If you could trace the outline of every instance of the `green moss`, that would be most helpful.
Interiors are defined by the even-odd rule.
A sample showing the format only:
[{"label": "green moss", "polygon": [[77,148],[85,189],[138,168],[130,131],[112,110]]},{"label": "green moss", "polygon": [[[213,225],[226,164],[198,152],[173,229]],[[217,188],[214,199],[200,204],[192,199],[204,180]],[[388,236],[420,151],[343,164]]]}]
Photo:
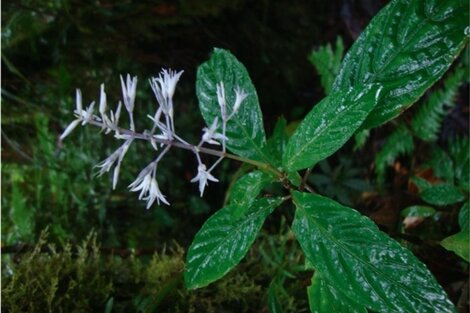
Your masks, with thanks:
[{"label": "green moss", "polygon": [[[67,244],[60,246],[49,244],[47,232],[43,232],[38,243],[30,252],[13,255],[2,255],[2,290],[3,308],[8,312],[171,312],[243,312],[262,311],[266,309],[266,293],[274,268],[267,264],[260,251],[265,244],[258,241],[245,260],[224,278],[204,288],[196,290],[188,290],[183,286],[183,278],[185,250],[175,243],[150,256],[139,256],[132,254],[127,257],[118,256],[108,249],[102,248],[97,244],[95,235],[91,234],[78,246]],[[286,309],[290,312],[294,312],[300,307],[293,304],[292,299],[286,299]],[[297,281],[293,278],[290,283]]]}]

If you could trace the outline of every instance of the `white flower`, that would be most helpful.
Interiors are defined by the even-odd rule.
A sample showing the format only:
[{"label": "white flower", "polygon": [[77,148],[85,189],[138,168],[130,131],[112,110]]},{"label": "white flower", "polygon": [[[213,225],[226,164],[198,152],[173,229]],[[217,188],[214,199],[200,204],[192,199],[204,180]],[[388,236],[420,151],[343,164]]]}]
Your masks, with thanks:
[{"label": "white flower", "polygon": [[94,116],[93,113],[95,104],[94,100],[88,107],[86,110],[82,110],[81,115],[82,125],[86,125],[88,122],[92,121]]},{"label": "white flower", "polygon": [[125,84],[124,80],[122,76],[120,76],[121,82],[122,91],[124,104],[127,110],[130,114],[133,112],[136,93],[137,79],[135,75],[131,80],[131,76],[127,73],[126,82]]},{"label": "white flower", "polygon": [[76,119],[69,124],[61,135],[59,139],[62,140],[66,137],[78,126],[81,121],[80,119]]},{"label": "white flower", "polygon": [[118,161],[114,169],[113,178],[113,190],[115,189],[117,184],[120,168],[121,163],[131,144],[134,139],[132,138],[125,140],[127,141],[107,158],[95,166],[96,167],[100,168],[98,175],[101,176],[105,173],[109,171],[116,161]]},{"label": "white flower", "polygon": [[190,181],[194,183],[198,181],[199,183],[199,187],[200,195],[202,198],[205,187],[208,185],[208,180],[215,182],[218,182],[218,179],[217,179],[208,172],[206,167],[205,165],[201,163],[198,167],[198,174]]},{"label": "white flower", "polygon": [[226,108],[225,93],[224,86],[223,82],[221,82],[216,85],[217,91],[216,90],[219,105],[221,110],[222,118],[224,121],[226,118]]},{"label": "white flower", "polygon": [[144,176],[143,179],[140,180],[138,184],[135,184],[138,180],[134,181],[135,182],[128,187],[134,186],[133,185],[134,183],[135,185],[134,187],[130,189],[133,192],[141,191],[139,196],[139,200],[143,198],[150,188],[150,184],[152,179],[152,175],[150,171],[149,173]]},{"label": "white flower", "polygon": [[245,99],[248,95],[245,91],[241,89],[237,86],[236,90],[235,88],[236,97],[235,102],[233,108],[232,115],[237,113],[236,112],[239,110],[241,104]]},{"label": "white flower", "polygon": [[166,204],[166,205],[170,205],[166,198],[161,192],[158,186],[158,184],[155,178],[152,178],[150,184],[150,188],[148,191],[148,196],[143,199],[147,201],[147,208],[148,210],[156,199],[159,205],[160,201]]},{"label": "white flower", "polygon": [[166,100],[163,95],[162,92],[162,87],[160,86],[158,78],[154,77],[151,79],[149,79],[149,82],[152,89],[154,93],[160,108],[167,114],[168,114],[168,109]]},{"label": "white flower", "polygon": [[149,80],[151,87],[157,99],[157,101],[164,112],[166,114],[172,115],[173,110],[173,106],[172,99],[175,91],[176,85],[180,78],[183,73],[183,71],[178,72],[170,70],[163,69],[160,73],[158,77],[155,77]]},{"label": "white flower", "polygon": [[139,199],[147,200],[147,208],[151,208],[150,207],[156,199],[158,204],[160,204],[160,201],[168,205],[169,204],[164,195],[160,191],[155,177],[156,171],[156,162],[152,162],[145,168],[140,172],[137,178],[133,183],[129,185],[130,190],[134,192],[140,191]]},{"label": "white flower", "polygon": [[101,84],[100,98],[99,111],[102,116],[106,115],[105,114],[107,105],[106,101],[106,94],[104,90],[104,84]]},{"label": "white flower", "polygon": [[163,96],[167,99],[169,99],[173,97],[177,83],[184,71],[177,72],[170,69],[169,70],[163,69],[160,74],[158,78],[162,91]]},{"label": "white flower", "polygon": [[76,108],[75,113],[79,116],[81,116],[82,108],[82,95],[80,89],[77,89],[76,92]]},{"label": "white flower", "polygon": [[211,144],[218,145],[221,144],[215,140],[222,140],[226,141],[227,137],[221,134],[216,132],[218,125],[218,118],[216,117],[210,127],[211,128],[204,127],[203,129],[204,133],[202,137],[202,141]]}]

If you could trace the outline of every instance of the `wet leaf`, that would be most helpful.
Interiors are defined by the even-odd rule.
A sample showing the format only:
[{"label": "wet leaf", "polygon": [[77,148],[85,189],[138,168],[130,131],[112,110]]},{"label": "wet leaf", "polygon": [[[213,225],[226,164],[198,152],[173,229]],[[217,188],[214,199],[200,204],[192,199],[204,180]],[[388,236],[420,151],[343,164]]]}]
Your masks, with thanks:
[{"label": "wet leaf", "polygon": [[282,156],[288,141],[288,137],[286,128],[287,124],[285,118],[281,117],[277,121],[272,134],[271,138],[268,139],[266,149],[268,154],[271,158],[271,163],[276,167],[280,167],[282,162]]},{"label": "wet leaf", "polygon": [[259,171],[254,171],[244,175],[236,181],[231,190],[229,197],[230,204],[242,209],[238,211],[243,212],[250,207],[263,188],[268,184],[272,182],[273,178],[267,174]]},{"label": "wet leaf", "polygon": [[453,252],[468,262],[470,262],[470,248],[469,231],[465,230],[444,239],[441,243],[442,246],[448,250]]},{"label": "wet leaf", "polygon": [[307,289],[308,298],[309,302],[310,312],[315,313],[347,312],[352,313],[367,313],[367,309],[363,306],[356,303],[347,297],[321,277],[321,273],[315,272],[311,285]]},{"label": "wet leaf", "polygon": [[379,230],[376,224],[353,209],[341,205],[333,200],[312,194],[293,192],[293,199],[297,208],[292,228],[306,256],[312,263],[317,271],[335,288],[356,302],[372,310],[380,312],[455,312],[455,308],[441,287],[426,267],[408,250]]},{"label": "wet leaf", "polygon": [[446,1],[432,0],[425,1],[417,0],[393,0],[377,14],[351,48],[345,57],[338,76],[333,87],[333,91],[343,90],[356,85],[368,83],[378,83],[383,84],[384,90],[380,103],[375,107],[364,123],[363,128],[371,128],[382,124],[394,118],[420,98],[423,93],[441,77],[464,46],[467,41],[465,30],[468,25],[469,15],[469,1],[451,0]]},{"label": "wet leaf", "polygon": [[199,66],[197,73],[196,89],[200,110],[207,125],[209,128],[215,117],[218,117],[219,123],[218,133],[222,133],[222,121],[221,114],[216,92],[218,83],[223,82],[225,90],[225,94],[228,112],[231,113],[235,100],[235,90],[238,86],[248,95],[233,118],[227,124],[226,135],[229,139],[227,142],[227,148],[233,152],[241,156],[258,160],[269,161],[269,157],[262,149],[266,142],[262,114],[259,106],[257,94],[246,69],[229,51],[216,48],[208,61]]},{"label": "wet leaf", "polygon": [[372,85],[367,85],[332,93],[313,108],[298,127],[288,142],[286,150],[283,156],[283,162],[284,168],[288,171],[298,170],[310,167],[319,161],[329,156],[339,149],[354,133],[360,126],[371,110],[377,103],[381,89],[379,85],[376,84]]},{"label": "wet leaf", "polygon": [[191,289],[203,287],[217,280],[226,274],[241,261],[254,241],[267,216],[282,202],[282,198],[274,198],[270,199],[264,198],[255,201],[251,208],[243,210],[233,205],[228,205],[217,212],[208,219],[196,235],[194,240],[188,251],[186,263],[186,269],[184,277],[186,286]]},{"label": "wet leaf", "polygon": [[430,204],[439,205],[441,206],[454,204],[463,200],[464,200],[464,197],[458,189],[452,185],[448,184],[441,184],[437,185],[434,185],[421,191],[420,195],[422,199],[426,202]]}]

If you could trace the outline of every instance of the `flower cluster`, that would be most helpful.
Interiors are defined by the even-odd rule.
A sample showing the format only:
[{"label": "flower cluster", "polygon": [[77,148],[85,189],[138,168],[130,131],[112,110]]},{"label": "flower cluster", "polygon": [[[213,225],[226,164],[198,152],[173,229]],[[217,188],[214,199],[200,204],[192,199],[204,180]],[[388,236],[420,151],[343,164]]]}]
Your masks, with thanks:
[{"label": "flower cluster", "polygon": [[[236,115],[241,105],[248,95],[239,88],[235,88],[235,101],[231,107],[227,106],[223,81],[218,83],[215,91],[220,110],[220,117],[215,117],[210,126],[203,128],[203,132],[200,142],[196,145],[192,145],[177,135],[175,130],[173,98],[177,84],[184,71],[179,72],[163,69],[157,77],[150,78],[149,82],[158,104],[156,112],[148,117],[153,123],[152,129],[137,133],[133,115],[135,105],[137,78],[127,75],[125,79],[121,76],[122,100],[118,102],[115,112],[107,109],[107,98],[104,84],[101,85],[99,108],[99,115],[94,114],[95,103],[93,102],[83,110],[81,90],[76,91],[76,107],[73,113],[76,118],[66,128],[60,137],[61,141],[67,136],[80,124],[84,125],[88,124],[99,127],[106,134],[113,133],[115,138],[123,141],[119,148],[105,159],[96,165],[99,177],[113,169],[112,189],[116,189],[121,163],[130,146],[136,139],[148,141],[158,153],[156,158],[141,171],[135,180],[127,187],[134,192],[140,192],[139,199],[147,200],[147,209],[155,202],[169,205],[168,201],[159,188],[157,180],[157,170],[159,162],[172,147],[179,147],[192,151],[195,155],[198,163],[196,176],[190,181],[198,184],[201,198],[209,181],[219,182],[211,173],[226,155],[226,144],[228,140],[226,136],[227,123]],[[129,116],[129,129],[118,127],[122,106],[122,102]],[[209,168],[202,161],[200,153],[208,153],[219,157]],[[221,150],[202,148],[204,144],[221,146]]]}]

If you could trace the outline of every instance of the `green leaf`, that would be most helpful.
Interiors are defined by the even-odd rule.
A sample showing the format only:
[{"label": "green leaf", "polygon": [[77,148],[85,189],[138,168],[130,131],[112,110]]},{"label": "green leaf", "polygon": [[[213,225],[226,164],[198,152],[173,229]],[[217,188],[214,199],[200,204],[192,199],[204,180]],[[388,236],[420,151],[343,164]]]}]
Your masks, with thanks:
[{"label": "green leaf", "polygon": [[438,139],[438,135],[443,119],[449,108],[455,106],[455,99],[459,88],[463,82],[464,73],[464,69],[458,68],[455,72],[444,81],[444,86],[439,90],[433,92],[426,101],[422,104],[411,122],[411,127],[415,135],[424,141],[435,141]]},{"label": "green leaf", "polygon": [[449,183],[453,183],[454,177],[454,166],[452,160],[446,152],[442,149],[437,146],[432,147],[431,158],[426,164],[432,168],[434,175],[445,180],[445,181]]},{"label": "green leaf", "polygon": [[470,141],[468,135],[463,137],[459,137],[449,142],[449,154],[453,160],[454,168],[454,175],[457,185],[468,192],[470,189]]},{"label": "green leaf", "polygon": [[338,35],[336,42],[335,52],[333,50],[330,43],[324,46],[322,46],[312,51],[308,58],[310,62],[314,65],[321,79],[321,83],[326,94],[328,95],[330,92],[334,81],[339,71],[344,52],[344,47],[342,39]]},{"label": "green leaf", "polygon": [[228,205],[217,212],[208,219],[196,235],[194,240],[188,251],[186,265],[186,269],[184,277],[186,286],[191,289],[203,287],[217,280],[226,274],[241,261],[254,241],[266,217],[282,202],[282,198],[271,198],[273,199],[262,198],[254,202],[251,208],[245,210],[244,214],[240,214],[239,208],[234,205]]},{"label": "green leaf", "polygon": [[368,129],[361,129],[363,130],[358,130],[354,135],[355,144],[354,146],[354,151],[362,149],[365,145],[366,142],[370,135],[370,130]]},{"label": "green leaf", "polygon": [[420,196],[424,201],[430,204],[437,205],[441,206],[454,204],[464,200],[464,197],[458,189],[452,185],[448,184],[441,184],[437,185],[434,185],[421,191]]},{"label": "green leaf", "polygon": [[343,145],[354,133],[360,126],[369,113],[376,104],[380,95],[381,87],[375,84],[362,86],[344,91],[335,92],[331,94],[315,106],[305,118],[294,133],[290,139],[283,157],[283,165],[287,171],[291,171],[298,170],[310,167],[319,161],[331,155]]},{"label": "green leaf", "polygon": [[207,125],[211,125],[215,117],[218,117],[219,125],[218,133],[222,133],[222,119],[219,104],[217,98],[217,84],[223,81],[228,113],[231,114],[235,99],[235,89],[238,87],[245,91],[248,95],[241,105],[237,113],[227,123],[226,135],[229,139],[227,142],[227,148],[233,152],[241,156],[258,160],[269,161],[268,156],[261,150],[266,143],[262,114],[259,106],[257,94],[246,69],[230,52],[225,50],[216,48],[208,61],[199,66],[197,73],[196,89],[200,110]]},{"label": "green leaf", "polygon": [[428,206],[417,205],[413,205],[415,206],[410,206],[401,211],[400,215],[402,216],[400,217],[428,217],[433,216],[436,212],[437,211],[433,208]]},{"label": "green leaf", "polygon": [[379,230],[375,223],[353,209],[341,205],[333,200],[312,194],[293,192],[292,197],[297,208],[292,228],[306,256],[326,280],[338,290],[359,304],[363,305],[372,310],[380,312],[455,312],[455,308],[441,287],[426,267],[408,250]]},{"label": "green leaf", "polygon": [[232,188],[229,197],[229,204],[241,209],[236,209],[242,213],[244,213],[250,207],[264,187],[273,181],[272,177],[260,171],[254,171],[244,175],[240,178],[235,183]]},{"label": "green leaf", "polygon": [[367,313],[367,309],[363,306],[356,303],[342,293],[336,288],[328,283],[325,279],[322,278],[320,272],[315,272],[311,285],[307,289],[307,293],[309,302],[310,312],[315,313],[347,312],[350,313]]},{"label": "green leaf", "polygon": [[461,230],[464,231],[468,231],[469,229],[470,220],[469,211],[469,202],[466,202],[461,208],[459,212],[458,219],[459,225]]},{"label": "green leaf", "polygon": [[284,152],[286,145],[287,145],[288,137],[286,129],[287,123],[284,117],[280,117],[276,123],[272,136],[268,139],[266,149],[271,158],[271,163],[276,167],[280,167],[282,163],[282,156]]},{"label": "green leaf", "polygon": [[469,1],[451,0],[446,1],[434,0],[393,0],[376,15],[350,49],[344,59],[338,76],[333,87],[333,91],[343,90],[353,86],[369,83],[381,83],[384,87],[384,92],[380,102],[369,115],[364,123],[363,128],[370,128],[378,126],[394,118],[419,99],[424,92],[442,76],[467,42],[465,30],[468,25],[469,15]]},{"label": "green leaf", "polygon": [[441,240],[441,245],[446,249],[453,252],[468,262],[470,262],[470,248],[469,231],[465,230],[446,238],[442,242]]},{"label": "green leaf", "polygon": [[430,182],[423,178],[418,176],[413,176],[412,178],[412,182],[417,186],[420,191],[424,190],[433,186]]}]

